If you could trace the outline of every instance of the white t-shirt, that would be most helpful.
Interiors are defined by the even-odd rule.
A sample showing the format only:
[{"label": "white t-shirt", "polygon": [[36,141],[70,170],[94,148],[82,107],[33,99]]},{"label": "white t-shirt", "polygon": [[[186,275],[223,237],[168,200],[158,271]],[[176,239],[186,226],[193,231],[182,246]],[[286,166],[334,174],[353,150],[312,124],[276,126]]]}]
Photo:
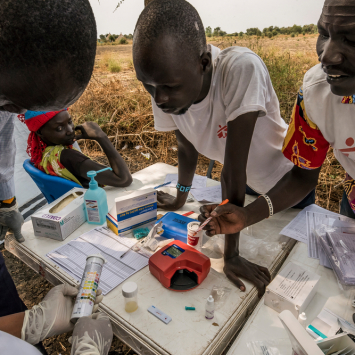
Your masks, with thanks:
[{"label": "white t-shirt", "polygon": [[35,347],[28,343],[7,333],[0,331],[0,354],[3,355],[22,355],[20,354],[29,355],[41,355],[41,354]]},{"label": "white t-shirt", "polygon": [[[333,147],[334,155],[350,176],[355,179],[355,96],[343,100],[343,97],[335,95],[331,92],[330,86],[327,82],[326,75],[322,69],[320,63],[307,72],[304,78],[303,89],[303,95],[306,112],[309,119],[317,125],[326,141]],[[343,101],[349,103],[342,103]]]},{"label": "white t-shirt", "polygon": [[211,46],[211,51],[213,63],[213,71],[210,90],[205,99],[199,103],[192,105],[184,115],[173,115],[165,113],[152,101],[155,124],[155,129],[159,131],[167,131],[178,130],[193,144],[197,151],[210,159],[224,163],[227,132],[227,123],[246,113],[259,111],[259,117],[256,124],[249,152],[247,167],[247,183],[251,188],[260,193],[266,193],[293,167],[292,163],[283,156],[281,149],[288,126],[281,117],[278,99],[272,85],[268,71],[262,60],[249,49],[241,47],[231,47],[222,51],[218,47]]}]

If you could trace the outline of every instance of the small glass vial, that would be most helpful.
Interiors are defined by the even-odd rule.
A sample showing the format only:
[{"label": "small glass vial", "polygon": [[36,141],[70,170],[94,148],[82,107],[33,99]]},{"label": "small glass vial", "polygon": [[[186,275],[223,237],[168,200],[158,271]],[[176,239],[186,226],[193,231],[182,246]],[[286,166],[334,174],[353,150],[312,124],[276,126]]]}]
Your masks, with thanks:
[{"label": "small glass vial", "polygon": [[210,320],[214,318],[214,313],[215,307],[214,302],[214,298],[210,295],[207,300],[206,304],[205,313],[205,318]]},{"label": "small glass vial", "polygon": [[138,288],[137,284],[134,282],[127,282],[123,284],[122,289],[122,293],[125,299],[125,311],[129,313],[135,312],[138,308],[138,299],[137,301]]}]

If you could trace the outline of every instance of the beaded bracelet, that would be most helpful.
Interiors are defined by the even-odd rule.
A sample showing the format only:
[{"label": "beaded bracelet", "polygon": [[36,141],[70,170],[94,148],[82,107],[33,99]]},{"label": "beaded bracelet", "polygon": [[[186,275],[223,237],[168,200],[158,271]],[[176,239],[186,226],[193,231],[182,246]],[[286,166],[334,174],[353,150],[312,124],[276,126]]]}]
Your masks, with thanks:
[{"label": "beaded bracelet", "polygon": [[263,197],[266,201],[268,205],[269,209],[269,217],[272,217],[273,215],[273,205],[271,199],[265,194],[261,195],[258,197]]},{"label": "beaded bracelet", "polygon": [[177,182],[176,188],[181,192],[189,192],[191,190],[191,186],[185,186],[178,183]]}]

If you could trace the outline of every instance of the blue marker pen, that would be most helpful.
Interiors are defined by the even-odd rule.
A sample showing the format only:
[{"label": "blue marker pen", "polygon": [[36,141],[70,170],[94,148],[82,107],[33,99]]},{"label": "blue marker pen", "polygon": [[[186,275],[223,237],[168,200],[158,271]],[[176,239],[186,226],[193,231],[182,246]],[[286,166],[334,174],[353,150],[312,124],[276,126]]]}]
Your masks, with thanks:
[{"label": "blue marker pen", "polygon": [[153,188],[156,189],[157,189],[165,186],[171,184],[171,180],[170,182],[165,183],[157,186]]}]

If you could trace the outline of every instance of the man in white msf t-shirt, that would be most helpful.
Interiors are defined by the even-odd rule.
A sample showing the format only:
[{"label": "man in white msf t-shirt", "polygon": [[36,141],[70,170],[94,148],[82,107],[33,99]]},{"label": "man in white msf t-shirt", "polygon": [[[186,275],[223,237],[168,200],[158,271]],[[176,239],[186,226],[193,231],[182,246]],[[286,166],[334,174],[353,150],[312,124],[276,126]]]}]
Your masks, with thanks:
[{"label": "man in white msf t-shirt", "polygon": [[[238,206],[243,206],[247,184],[256,193],[264,193],[274,186],[280,178],[292,168],[293,164],[284,157],[281,150],[287,127],[280,115],[278,99],[273,89],[267,68],[260,58],[247,48],[233,47],[223,51],[213,46],[207,46],[203,25],[197,11],[185,0],[161,0],[151,2],[142,12],[136,26],[133,44],[133,58],[137,77],[151,95],[156,129],[162,131],[175,131],[178,143],[179,172],[177,198],[158,191],[158,207],[171,211],[179,209],[185,202],[192,183],[199,153],[224,165],[221,177],[223,198]],[[253,282],[258,287],[260,297],[271,278],[267,269],[251,263],[239,256],[239,235],[227,235],[224,254],[225,264],[224,270],[229,279],[244,292],[245,286],[239,279],[240,275]]]},{"label": "man in white msf t-shirt", "polygon": [[206,226],[207,234],[212,235],[222,233],[235,233],[269,216],[271,210],[275,213],[292,206],[299,201],[317,185],[319,173],[330,146],[332,146],[335,156],[346,172],[343,198],[340,208],[340,213],[355,219],[355,94],[355,0],[326,0],[318,25],[319,35],[317,46],[317,53],[321,63],[309,70],[304,77],[303,86],[298,93],[291,120],[283,147],[283,153],[294,165],[291,171],[286,174],[267,194],[270,204],[266,204],[265,199],[258,199],[246,207],[242,208],[229,204],[219,207],[213,212],[214,205],[202,207],[199,219],[202,221],[211,215],[215,218]]}]

